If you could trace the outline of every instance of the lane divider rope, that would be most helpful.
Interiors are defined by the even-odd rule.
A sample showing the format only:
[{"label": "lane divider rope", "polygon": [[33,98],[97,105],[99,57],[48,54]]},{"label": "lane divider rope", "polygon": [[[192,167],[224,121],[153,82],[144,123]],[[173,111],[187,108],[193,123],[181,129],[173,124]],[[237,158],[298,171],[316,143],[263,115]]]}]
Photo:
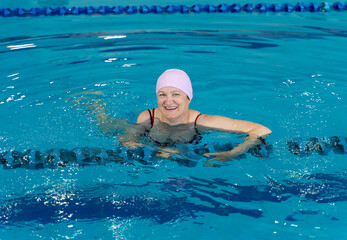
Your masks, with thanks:
[{"label": "lane divider rope", "polygon": [[78,15],[93,15],[97,14],[102,15],[113,14],[117,15],[122,14],[167,14],[180,13],[184,14],[193,13],[235,13],[244,12],[248,13],[257,12],[261,13],[270,12],[327,12],[332,10],[339,11],[347,11],[347,2],[342,3],[340,2],[324,2],[320,4],[309,2],[311,3],[306,3],[300,2],[295,5],[285,3],[280,5],[276,4],[265,4],[261,3],[253,5],[254,4],[244,4],[242,5],[238,3],[232,4],[221,4],[217,5],[207,4],[196,4],[191,6],[181,5],[170,5],[164,6],[156,5],[148,6],[144,5],[138,6],[122,6],[76,7],[69,8],[65,7],[58,7],[54,8],[50,7],[33,8],[29,9],[17,8],[13,9],[5,8],[0,8],[0,16],[6,17],[44,16],[55,16]]},{"label": "lane divider rope", "polygon": [[[93,148],[88,147],[69,149],[51,149],[44,151],[33,149],[22,151],[10,150],[0,151],[0,162],[5,169],[22,168],[36,169],[43,168],[56,168],[63,167],[69,164],[76,164],[80,166],[95,164],[104,164],[107,162],[113,162],[128,165],[133,165],[135,160],[145,165],[152,164],[159,150],[152,146],[144,146],[136,149],[129,149],[122,147],[117,147],[113,149]],[[307,157],[313,154],[323,155],[327,155],[331,152],[338,154],[347,154],[347,138],[343,136],[334,136],[330,137],[316,137],[305,140],[299,138],[295,138],[287,142],[288,149],[291,153],[301,157]],[[230,143],[222,144],[214,143],[216,144],[204,144],[203,146],[193,145],[192,146],[182,145],[177,146],[179,154],[171,159],[182,165],[190,167],[195,166],[204,153],[224,151],[229,151],[234,148],[237,144]],[[252,155],[259,158],[269,158],[273,150],[273,145],[269,144],[261,144],[247,151]]]}]

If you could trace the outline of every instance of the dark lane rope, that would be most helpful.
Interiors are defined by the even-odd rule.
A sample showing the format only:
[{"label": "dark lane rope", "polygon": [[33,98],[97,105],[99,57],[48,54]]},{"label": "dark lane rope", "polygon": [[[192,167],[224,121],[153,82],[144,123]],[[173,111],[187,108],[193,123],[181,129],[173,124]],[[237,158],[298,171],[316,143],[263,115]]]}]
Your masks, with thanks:
[{"label": "dark lane rope", "polygon": [[[63,167],[69,164],[74,164],[80,166],[99,164],[104,164],[108,162],[113,162],[126,165],[134,165],[135,160],[145,165],[152,164],[155,160],[158,149],[149,146],[145,146],[134,149],[129,149],[122,147],[117,147],[111,150],[99,148],[75,148],[70,150],[66,149],[50,149],[45,151],[41,151],[37,149],[22,151],[11,150],[7,151],[0,151],[0,164],[3,164],[4,169],[25,168],[33,169],[48,168],[58,168]],[[286,143],[290,152],[301,157],[307,157],[315,153],[321,155],[328,155],[330,151],[339,154],[347,154],[347,138],[343,136],[332,136],[319,138],[315,137],[304,141],[300,138],[296,138]],[[226,151],[233,149],[237,144],[228,143],[226,144],[215,144],[200,146],[190,146],[183,145],[178,147],[180,154],[170,159],[176,162],[181,166],[192,167],[196,166],[198,162],[202,157],[204,153]],[[256,147],[249,150],[248,153],[259,158],[269,158],[273,147],[271,144],[261,144]]]},{"label": "dark lane rope", "polygon": [[97,14],[101,15],[112,14],[134,14],[138,13],[143,14],[165,14],[180,13],[184,14],[191,13],[224,13],[228,12],[232,13],[247,12],[247,13],[258,12],[262,13],[267,12],[326,12],[331,10],[342,11],[347,10],[347,2],[343,3],[337,2],[334,3],[326,2],[319,4],[310,2],[312,3],[298,3],[295,5],[285,3],[281,5],[275,4],[265,4],[261,3],[253,5],[254,4],[246,4],[242,5],[238,3],[232,4],[221,4],[217,5],[205,4],[196,4],[192,6],[180,5],[172,5],[162,6],[156,5],[148,6],[144,5],[138,6],[122,6],[76,7],[69,8],[65,7],[58,7],[54,8],[48,7],[26,9],[20,8],[11,9],[7,8],[0,8],[0,16],[7,17],[12,17],[17,16],[21,17],[26,16],[54,16],[77,15],[92,15]]}]

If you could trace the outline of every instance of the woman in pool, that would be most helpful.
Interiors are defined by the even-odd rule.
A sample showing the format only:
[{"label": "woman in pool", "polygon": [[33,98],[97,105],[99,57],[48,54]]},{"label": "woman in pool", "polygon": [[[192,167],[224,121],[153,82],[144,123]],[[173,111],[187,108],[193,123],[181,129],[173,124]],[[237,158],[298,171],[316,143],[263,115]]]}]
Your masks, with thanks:
[{"label": "woman in pool", "polygon": [[[194,143],[198,142],[203,132],[211,130],[216,130],[229,133],[246,134],[245,141],[229,151],[213,153],[207,153],[203,156],[210,157],[214,157],[209,160],[215,160],[226,161],[234,158],[246,152],[251,148],[263,143],[264,139],[272,133],[270,129],[259,124],[247,121],[237,120],[222,116],[202,114],[195,110],[189,109],[189,105],[194,96],[190,79],[184,71],[176,69],[168,69],[157,79],[156,90],[158,107],[153,109],[145,110],[138,116],[136,128],[129,128],[124,138],[120,139],[122,144],[127,147],[132,148],[142,145],[139,142],[141,136],[145,136],[153,141],[157,145],[164,147],[185,143]],[[167,150],[175,153],[172,149]]]}]

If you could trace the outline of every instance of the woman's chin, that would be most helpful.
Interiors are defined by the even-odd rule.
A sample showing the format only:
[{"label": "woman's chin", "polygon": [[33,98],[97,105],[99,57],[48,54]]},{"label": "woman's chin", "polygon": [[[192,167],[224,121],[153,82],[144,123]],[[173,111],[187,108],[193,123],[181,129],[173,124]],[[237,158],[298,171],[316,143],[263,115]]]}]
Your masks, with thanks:
[{"label": "woman's chin", "polygon": [[178,116],[176,111],[172,111],[168,112],[170,111],[165,111],[165,115],[164,113],[165,118],[169,120],[173,120],[177,118]]},{"label": "woman's chin", "polygon": [[165,114],[165,117],[170,120],[172,120],[178,117],[177,116],[176,114]]}]

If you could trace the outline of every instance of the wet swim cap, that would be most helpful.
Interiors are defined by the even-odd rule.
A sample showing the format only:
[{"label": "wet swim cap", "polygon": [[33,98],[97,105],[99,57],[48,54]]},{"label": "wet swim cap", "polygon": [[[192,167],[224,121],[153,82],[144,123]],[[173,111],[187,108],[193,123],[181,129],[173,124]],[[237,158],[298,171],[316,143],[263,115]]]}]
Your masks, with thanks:
[{"label": "wet swim cap", "polygon": [[158,78],[156,86],[156,94],[158,94],[159,90],[165,87],[174,87],[179,89],[184,92],[188,96],[191,101],[193,97],[193,92],[191,82],[189,77],[184,71],[177,69],[170,69],[168,70],[167,70]]}]

